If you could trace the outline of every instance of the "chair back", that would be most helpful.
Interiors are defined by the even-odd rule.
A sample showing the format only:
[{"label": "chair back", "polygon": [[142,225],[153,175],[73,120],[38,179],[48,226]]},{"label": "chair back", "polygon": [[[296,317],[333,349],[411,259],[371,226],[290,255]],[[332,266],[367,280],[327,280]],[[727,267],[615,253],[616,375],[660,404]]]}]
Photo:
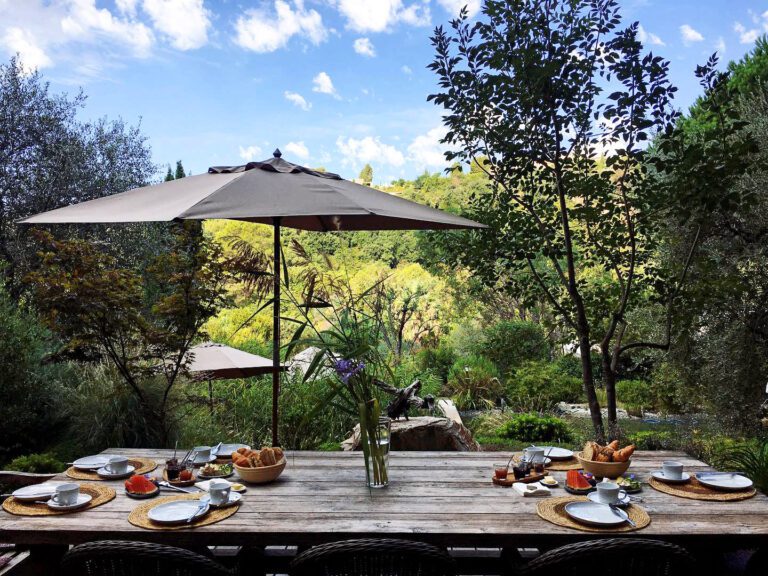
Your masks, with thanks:
[{"label": "chair back", "polygon": [[656,576],[679,575],[692,573],[694,566],[693,557],[682,547],[662,541],[631,538],[614,538],[612,539],[592,540],[564,546],[547,552],[529,562],[522,572],[527,576],[567,575],[572,576],[593,576],[597,574],[620,574],[624,576]]},{"label": "chair back", "polygon": [[454,561],[444,550],[425,543],[404,540],[388,539],[357,539],[337,542],[316,546],[298,555],[291,564],[290,576],[454,576],[456,568]]},{"label": "chair back", "polygon": [[207,557],[185,549],[151,543],[107,540],[87,543],[73,547],[64,556],[61,563],[61,576],[169,576],[232,576],[232,572]]}]

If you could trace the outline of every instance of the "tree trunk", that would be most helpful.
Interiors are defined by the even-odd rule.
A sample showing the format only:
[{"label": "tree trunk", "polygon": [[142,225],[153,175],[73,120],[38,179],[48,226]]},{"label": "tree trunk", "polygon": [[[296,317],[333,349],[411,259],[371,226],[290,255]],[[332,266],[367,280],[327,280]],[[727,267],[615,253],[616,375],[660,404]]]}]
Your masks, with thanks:
[{"label": "tree trunk", "polygon": [[601,346],[601,361],[603,373],[602,377],[607,399],[608,435],[613,439],[618,438],[619,429],[618,428],[616,393],[615,389],[616,379],[616,375],[613,368],[612,357],[612,353],[607,347]]},{"label": "tree trunk", "polygon": [[[579,339],[579,348],[581,357],[582,369],[582,378],[584,390],[586,395],[596,439],[601,444],[605,442],[605,434],[600,405],[595,391],[590,349],[590,343],[588,335],[584,334],[580,334]],[[579,331],[581,332],[581,326]]]}]

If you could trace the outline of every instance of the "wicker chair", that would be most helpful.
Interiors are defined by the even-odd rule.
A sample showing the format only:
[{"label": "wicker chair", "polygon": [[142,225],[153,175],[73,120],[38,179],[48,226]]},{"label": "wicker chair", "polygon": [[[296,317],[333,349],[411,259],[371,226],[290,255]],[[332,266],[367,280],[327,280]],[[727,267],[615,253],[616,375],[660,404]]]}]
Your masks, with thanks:
[{"label": "wicker chair", "polygon": [[544,576],[548,575],[569,576],[593,576],[597,574],[620,574],[624,576],[657,576],[691,574],[695,565],[693,558],[685,549],[673,544],[661,541],[630,538],[615,538],[587,541],[568,545],[546,552],[528,563],[519,572],[526,576]]},{"label": "wicker chair", "polygon": [[413,541],[389,539],[358,539],[332,543],[316,546],[298,555],[291,564],[291,576],[451,576],[455,574],[456,567],[454,561],[444,550],[428,544]]},{"label": "wicker chair", "polygon": [[193,576],[231,576],[235,574],[209,558],[185,549],[150,543],[106,540],[91,542],[76,546],[68,551],[64,556],[61,563],[61,576],[150,576],[154,575]]}]

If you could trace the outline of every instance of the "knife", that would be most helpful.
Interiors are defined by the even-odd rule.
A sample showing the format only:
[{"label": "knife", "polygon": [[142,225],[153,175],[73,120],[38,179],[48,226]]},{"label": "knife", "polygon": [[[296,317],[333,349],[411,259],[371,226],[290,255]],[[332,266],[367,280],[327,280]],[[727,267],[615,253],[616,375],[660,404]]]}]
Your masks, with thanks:
[{"label": "knife", "polygon": [[203,511],[209,506],[210,497],[206,496],[206,497],[201,498],[197,508],[191,515],[187,518],[186,523],[190,523]]},{"label": "knife", "polygon": [[626,512],[614,504],[608,504],[613,513],[627,522],[633,527],[637,527],[634,521],[631,520]]},{"label": "knife", "polygon": [[198,492],[197,490],[188,490],[180,487],[174,486],[169,483],[165,481],[161,481],[157,483],[161,487],[172,490],[176,491],[190,494],[194,494]]},{"label": "knife", "polygon": [[223,444],[222,442],[218,442],[220,443],[212,449],[214,450],[211,451],[213,455],[218,456],[219,451],[221,448]]}]

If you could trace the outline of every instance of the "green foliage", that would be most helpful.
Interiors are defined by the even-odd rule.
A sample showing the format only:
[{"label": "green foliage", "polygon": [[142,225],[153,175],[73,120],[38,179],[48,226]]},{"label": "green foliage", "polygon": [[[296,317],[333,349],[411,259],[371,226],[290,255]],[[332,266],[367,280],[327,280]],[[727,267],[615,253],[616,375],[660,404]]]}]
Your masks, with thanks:
[{"label": "green foliage", "polygon": [[508,422],[499,429],[499,435],[508,438],[533,442],[568,442],[572,437],[572,430],[565,421],[555,417],[541,416],[534,413],[525,413],[513,416]]},{"label": "green foliage", "polygon": [[743,444],[734,449],[729,458],[729,465],[731,468],[742,472],[753,481],[756,487],[764,493],[768,493],[768,441],[763,440],[762,442],[753,442]]},{"label": "green foliage", "polygon": [[641,415],[643,412],[652,410],[656,408],[655,398],[652,387],[649,383],[643,380],[623,380],[616,383],[616,391],[618,400],[623,403],[626,409],[633,415]]},{"label": "green foliage", "polygon": [[437,375],[444,384],[447,383],[450,370],[457,359],[456,353],[451,346],[446,343],[441,341],[437,347],[428,347],[424,348],[418,352],[417,357],[418,365],[422,370],[429,371]]},{"label": "green foliage", "polygon": [[35,453],[18,457],[12,460],[8,465],[8,469],[14,471],[45,474],[46,473],[61,473],[66,469],[66,465],[50,453]]},{"label": "green foliage", "polygon": [[518,368],[506,383],[506,396],[509,406],[516,411],[528,411],[545,412],[550,410],[559,402],[573,403],[582,401],[583,393],[581,380],[560,371],[555,364],[547,362],[529,362]]},{"label": "green foliage", "polygon": [[503,394],[503,387],[498,377],[498,372],[493,362],[484,357],[474,355],[458,359],[449,371],[446,389],[459,410],[478,409],[486,408],[494,405]]},{"label": "green foliage", "polygon": [[370,186],[373,180],[373,170],[370,164],[366,163],[362,169],[359,175],[359,180],[365,185]]},{"label": "green foliage", "polygon": [[526,321],[500,321],[486,328],[482,340],[478,343],[477,352],[483,354],[495,363],[502,376],[507,377],[517,368],[526,362],[548,360],[550,354],[549,343],[541,326],[535,323]]},{"label": "green foliage", "polygon": [[635,445],[638,450],[673,450],[681,448],[679,441],[675,434],[667,430],[645,430],[627,434],[626,439],[627,442]]}]

